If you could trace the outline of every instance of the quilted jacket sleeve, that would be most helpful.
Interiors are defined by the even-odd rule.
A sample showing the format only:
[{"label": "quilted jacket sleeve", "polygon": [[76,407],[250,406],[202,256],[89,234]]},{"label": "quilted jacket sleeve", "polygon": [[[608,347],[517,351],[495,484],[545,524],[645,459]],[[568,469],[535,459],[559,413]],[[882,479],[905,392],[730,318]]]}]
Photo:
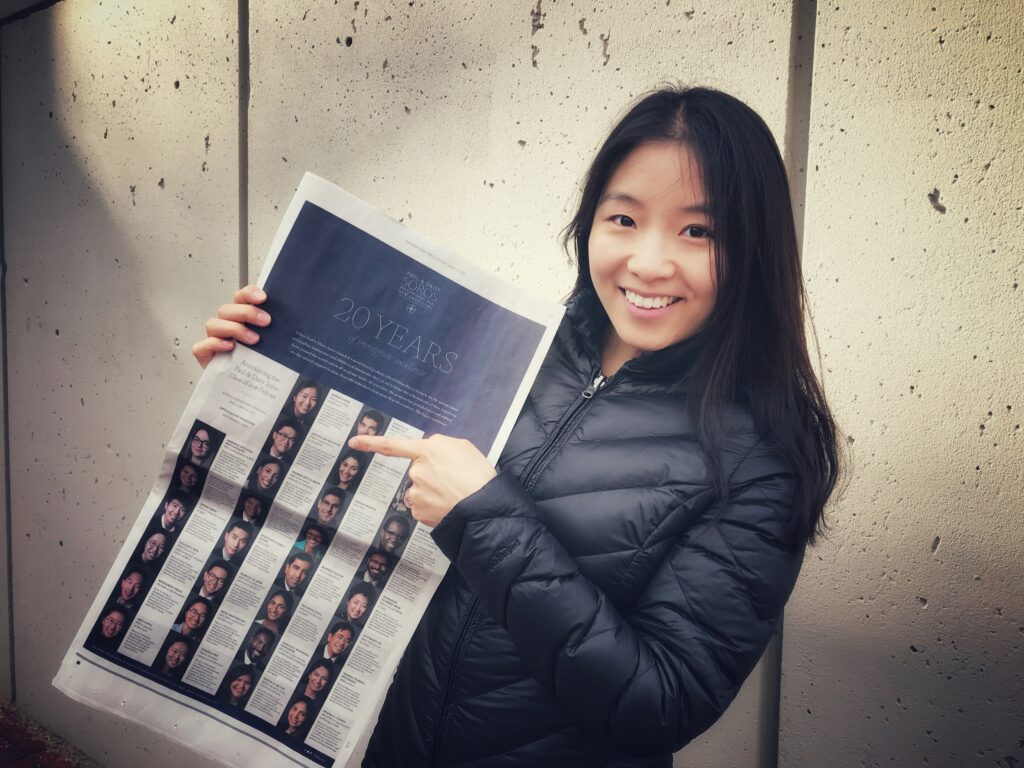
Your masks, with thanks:
[{"label": "quilted jacket sleeve", "polygon": [[494,617],[509,632],[526,666],[585,730],[621,752],[642,756],[676,751],[711,725],[722,713],[760,657],[799,572],[802,553],[790,552],[785,543],[785,524],[791,509],[792,479],[779,457],[757,444],[731,474],[728,509],[706,514],[682,534],[653,576],[636,604],[626,615],[618,611],[598,588],[581,574],[561,543],[545,527],[538,509],[515,479],[503,473],[458,505],[434,531],[435,540]]}]

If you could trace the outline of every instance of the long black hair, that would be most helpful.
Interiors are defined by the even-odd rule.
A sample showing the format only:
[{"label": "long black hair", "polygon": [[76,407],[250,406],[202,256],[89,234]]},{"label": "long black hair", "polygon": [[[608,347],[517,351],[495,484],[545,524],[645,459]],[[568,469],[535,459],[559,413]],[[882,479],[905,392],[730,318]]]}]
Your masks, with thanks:
[{"label": "long black hair", "polygon": [[758,114],[738,99],[715,89],[666,87],[643,96],[614,127],[587,172],[578,209],[566,230],[565,244],[575,249],[578,273],[572,296],[594,292],[589,269],[588,240],[601,194],[620,163],[638,146],[666,140],[688,147],[698,161],[712,222],[717,292],[715,306],[700,332],[702,339],[698,361],[689,374],[689,406],[722,503],[728,490],[719,457],[723,438],[722,413],[725,406],[739,399],[748,405],[759,430],[770,438],[794,475],[794,512],[789,525],[790,543],[795,549],[812,542],[824,527],[824,507],[840,476],[841,463],[836,425],[808,355],[804,323],[806,299],[786,170],[772,134]]}]

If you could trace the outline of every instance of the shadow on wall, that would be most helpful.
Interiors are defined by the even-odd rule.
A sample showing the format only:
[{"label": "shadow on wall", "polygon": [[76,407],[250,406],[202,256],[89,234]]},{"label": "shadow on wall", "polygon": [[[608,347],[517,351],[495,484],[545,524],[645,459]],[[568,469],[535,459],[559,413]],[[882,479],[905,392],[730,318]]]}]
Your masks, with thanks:
[{"label": "shadow on wall", "polygon": [[[224,276],[177,251],[189,239],[203,238],[168,212],[188,208],[185,189],[172,199],[160,166],[169,167],[164,143],[146,140],[145,103],[161,97],[145,86],[152,75],[131,34],[107,48],[111,30],[79,24],[74,14],[84,6],[64,3],[3,28],[3,161],[5,250],[8,264],[6,344],[8,348],[14,649],[18,704],[30,715],[105,764],[130,764],[152,749],[156,738],[125,722],[75,704],[49,684],[151,486],[168,436],[198,372],[171,334],[192,337],[204,312],[203,294],[223,293]],[[172,123],[154,131],[166,143],[174,140]],[[184,752],[159,741],[162,752],[184,758]]]}]

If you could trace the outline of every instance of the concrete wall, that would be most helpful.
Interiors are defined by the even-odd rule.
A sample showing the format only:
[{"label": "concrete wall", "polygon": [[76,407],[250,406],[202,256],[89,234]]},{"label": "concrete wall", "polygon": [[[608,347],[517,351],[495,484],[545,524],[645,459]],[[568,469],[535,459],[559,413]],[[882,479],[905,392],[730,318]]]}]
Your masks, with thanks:
[{"label": "concrete wall", "polygon": [[14,644],[17,702],[26,712],[107,766],[207,764],[195,755],[115,718],[78,705],[51,688],[50,680],[155,477],[163,446],[198,373],[187,352],[205,317],[237,283],[237,228],[236,25],[234,14],[212,13],[197,4],[176,1],[153,4],[65,2],[1,29],[3,170],[9,400]]},{"label": "concrete wall", "polygon": [[[708,83],[734,92],[762,112],[787,152],[799,195],[808,170],[806,266],[830,396],[852,443],[854,480],[833,513],[833,535],[812,554],[786,619],[779,764],[789,766],[878,764],[1011,765],[1020,755],[1022,604],[1018,558],[1022,555],[1020,399],[1022,168],[1020,142],[1021,16],[1008,4],[823,6],[815,23],[813,3],[695,2],[581,4],[564,0],[243,4],[250,51],[251,98],[246,125],[238,124],[238,52],[236,4],[67,1],[0,29],[9,406],[16,700],[34,716],[107,765],[202,763],[168,742],[61,698],[48,684],[154,474],[161,447],[198,372],[187,352],[204,319],[236,286],[240,267],[255,275],[283,209],[304,170],[313,170],[503,276],[555,298],[566,293],[572,271],[556,242],[587,161],[612,120],[635,94],[665,80]],[[773,766],[778,675],[771,659],[759,667],[724,720],[676,758],[689,768]],[[238,129],[248,128],[247,163],[238,168]],[[240,239],[237,218],[247,206],[248,223]]]},{"label": "concrete wall", "polygon": [[833,534],[810,558],[785,619],[780,766],[842,765],[1017,766],[1024,764],[1024,595],[1021,563],[1024,558],[1024,399],[1020,373],[1024,370],[1024,144],[1021,140],[1024,26],[1020,3],[940,2],[821,4],[817,23],[805,253],[804,259],[832,402],[847,433],[854,463],[851,485],[832,515]]}]

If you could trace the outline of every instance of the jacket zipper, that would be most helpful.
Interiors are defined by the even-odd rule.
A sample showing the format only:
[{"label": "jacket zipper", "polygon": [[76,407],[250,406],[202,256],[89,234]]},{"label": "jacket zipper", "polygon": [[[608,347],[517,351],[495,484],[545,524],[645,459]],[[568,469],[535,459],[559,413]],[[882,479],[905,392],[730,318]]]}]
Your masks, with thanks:
[{"label": "jacket zipper", "polygon": [[[605,377],[597,367],[593,372],[593,380],[565,412],[552,432],[544,442],[519,477],[520,484],[529,492],[542,471],[550,460],[549,456],[560,446],[582,418],[583,413],[594,398],[609,383],[610,377]],[[464,647],[471,627],[475,625],[477,615],[479,611],[479,598],[474,596],[466,617],[461,624],[459,633],[456,640],[448,670],[448,679],[440,710],[441,715],[433,736],[431,765],[435,768],[439,768],[440,738],[450,716],[449,708],[455,685],[455,670],[459,665]]]}]

